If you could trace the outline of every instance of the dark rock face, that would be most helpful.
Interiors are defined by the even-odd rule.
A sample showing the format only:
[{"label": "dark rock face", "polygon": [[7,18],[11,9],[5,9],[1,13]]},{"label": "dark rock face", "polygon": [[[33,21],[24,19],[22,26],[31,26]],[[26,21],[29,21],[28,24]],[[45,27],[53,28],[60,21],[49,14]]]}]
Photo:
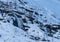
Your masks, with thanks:
[{"label": "dark rock face", "polygon": [[14,26],[18,27],[18,24],[16,20],[14,20],[13,23]]},{"label": "dark rock face", "polygon": [[58,33],[59,28],[60,30],[60,25],[52,24],[53,25],[45,24],[47,25],[43,26],[47,28],[47,32],[50,34],[47,35],[53,37],[53,33],[54,35],[57,31]]},{"label": "dark rock face", "polygon": [[22,19],[24,23],[27,23],[26,19]]},{"label": "dark rock face", "polygon": [[0,35],[0,39],[2,36],[3,35]]},{"label": "dark rock face", "polygon": [[30,38],[31,39],[36,40],[36,41],[40,40],[40,37],[34,37],[32,34]]},{"label": "dark rock face", "polygon": [[29,31],[27,30],[31,27],[24,25],[23,26],[23,30],[25,31]]}]

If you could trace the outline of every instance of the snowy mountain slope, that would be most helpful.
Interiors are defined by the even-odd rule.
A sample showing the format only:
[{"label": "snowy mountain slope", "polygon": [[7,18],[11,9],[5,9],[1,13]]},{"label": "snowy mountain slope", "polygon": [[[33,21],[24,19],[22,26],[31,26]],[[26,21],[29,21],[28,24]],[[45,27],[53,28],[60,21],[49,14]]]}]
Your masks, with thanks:
[{"label": "snowy mountain slope", "polygon": [[[29,35],[31,33],[34,35],[36,32],[35,33],[34,32],[32,33],[32,31],[30,31],[30,30],[32,30],[32,27],[31,27],[31,29],[28,31],[28,34],[21,29],[20,29],[7,22],[5,23],[4,22],[0,21],[0,42],[40,42],[40,41],[43,42],[43,41],[39,40],[39,41],[33,40],[34,39],[34,37],[31,38]],[[39,32],[40,33],[40,37],[42,36],[41,34],[43,33]],[[33,30],[38,30],[38,28],[37,29],[33,29]],[[37,34],[35,37],[38,36],[38,33]],[[29,25],[32,26],[32,25]],[[24,39],[22,40],[22,39]],[[35,25],[36,26],[36,25]],[[30,31],[30,32],[29,31]],[[38,31],[37,32],[38,32]],[[30,39],[29,38],[30,38]]]},{"label": "snowy mountain slope", "polygon": [[[29,29],[28,34],[22,30],[23,30],[16,27],[9,23],[5,23],[0,21],[0,42],[45,42],[40,40],[39,41],[32,40],[33,38],[30,38],[30,36],[28,34],[30,34],[31,35],[32,34],[32,35],[35,35],[38,36],[38,31],[39,29],[36,27],[36,25],[34,24],[35,25],[34,28],[36,27],[37,29],[32,29],[33,27],[32,27],[33,25],[30,25],[31,28]],[[43,39],[42,36],[44,35],[41,30],[41,32],[39,32],[39,35],[40,35],[41,39]],[[48,35],[46,39],[51,40],[50,42],[52,42],[52,38],[48,36]],[[58,41],[59,42],[59,40],[58,39],[56,39],[54,37],[53,42],[57,42]],[[35,33],[34,32],[32,32],[32,30],[36,30],[36,32]],[[36,33],[36,34],[35,34]],[[29,38],[30,38],[30,39]],[[23,39],[23,40],[22,40]]]},{"label": "snowy mountain slope", "polygon": [[[23,30],[16,27],[9,23],[4,23],[0,21],[0,42],[24,42],[25,41],[25,42],[40,42],[40,41],[43,42],[43,41],[40,40],[40,41],[36,41],[28,38],[29,36],[27,37],[25,36],[26,34]],[[29,31],[30,31],[29,34],[32,33],[34,35],[34,33],[31,30],[35,30],[31,28]],[[53,42],[55,41],[56,42],[58,41],[59,42],[59,40],[54,38],[54,41]],[[48,37],[49,40],[52,40],[52,38],[51,37]],[[40,37],[42,38],[41,32],[38,33],[41,35]],[[36,29],[36,30],[39,30],[39,29]],[[32,25],[31,25],[32,26]],[[36,26],[36,25],[35,26]],[[8,27],[8,28],[7,28]],[[36,32],[35,32],[36,33]],[[37,35],[38,35],[38,34]],[[43,35],[44,35],[44,34]],[[23,40],[22,40],[23,39]],[[56,40],[56,41],[55,40]],[[52,41],[51,42],[52,42]]]},{"label": "snowy mountain slope", "polygon": [[[59,34],[60,31],[60,24],[59,26],[60,21],[57,19],[58,18],[54,16],[54,11],[50,10],[54,7],[51,7],[51,9],[47,7],[51,4],[49,3],[52,1],[53,4],[54,0],[53,2],[52,0],[51,1],[47,1],[47,0],[45,2],[42,0],[8,0],[10,1],[5,0],[1,0],[2,2],[3,3],[0,2],[1,3],[0,7],[1,5],[0,10],[0,17],[1,15],[0,20],[0,25],[1,23],[0,28],[0,32],[1,36],[0,34],[1,38],[1,42],[25,42],[23,41],[28,42],[57,42],[58,41],[59,42],[60,41],[60,37],[59,39],[60,35],[59,37],[60,33]],[[40,2],[43,2],[45,3],[45,5],[42,3],[40,5]],[[8,2],[7,4],[5,3]],[[47,4],[48,2],[49,4]],[[36,5],[37,4],[39,5]]]},{"label": "snowy mountain slope", "polygon": [[[0,22],[0,42],[23,42],[23,41],[28,42],[30,40],[31,42],[33,42],[33,40],[30,40],[30,39],[26,38],[24,34],[25,32],[22,30],[18,28],[13,26],[12,24],[9,24],[9,23],[2,23],[2,22]],[[4,26],[3,25],[4,25]],[[3,27],[2,26],[3,26]],[[8,27],[8,28],[7,28]],[[23,39],[23,40],[22,40]]]},{"label": "snowy mountain slope", "polygon": [[[28,6],[36,8],[36,6],[39,10],[41,7],[45,9],[45,8],[49,9],[47,11],[49,10],[53,12],[53,16],[54,14],[59,20],[60,15],[59,14],[60,9],[60,5],[57,1],[53,0],[32,0],[34,1],[31,0],[27,1],[29,0],[25,0],[28,2]],[[38,5],[37,6],[37,4],[38,4]]]}]

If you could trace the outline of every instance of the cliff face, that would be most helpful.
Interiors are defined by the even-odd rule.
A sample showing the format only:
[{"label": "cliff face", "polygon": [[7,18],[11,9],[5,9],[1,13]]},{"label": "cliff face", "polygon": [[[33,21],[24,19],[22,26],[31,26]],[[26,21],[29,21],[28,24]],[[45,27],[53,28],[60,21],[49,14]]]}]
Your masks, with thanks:
[{"label": "cliff face", "polygon": [[27,1],[29,0],[24,1],[26,0],[8,0],[10,1],[6,0],[1,0],[0,3],[0,41],[3,42],[41,42],[39,41],[44,42],[44,41],[47,42],[57,42],[58,41],[59,42],[60,33],[59,29],[60,31],[60,24],[58,23],[60,23],[59,19],[56,18],[56,16],[54,16],[53,12],[46,7],[42,7],[42,5],[41,4],[37,4],[41,6],[38,7],[36,3],[35,4],[36,0],[30,1],[32,0]]}]

